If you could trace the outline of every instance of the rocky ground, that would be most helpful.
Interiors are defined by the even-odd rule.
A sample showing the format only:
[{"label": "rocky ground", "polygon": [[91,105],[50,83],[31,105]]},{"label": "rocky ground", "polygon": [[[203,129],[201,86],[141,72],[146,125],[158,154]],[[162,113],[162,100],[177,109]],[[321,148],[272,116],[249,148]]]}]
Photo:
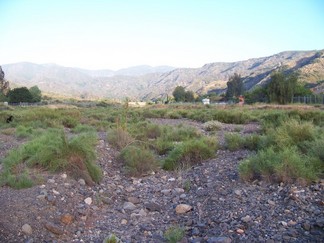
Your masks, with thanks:
[{"label": "rocky ground", "polygon": [[[101,132],[99,143],[97,147],[98,161],[104,172],[104,177],[100,185],[88,187],[83,180],[76,181],[65,174],[48,174],[39,170],[46,178],[45,183],[28,189],[16,190],[6,187],[0,188],[0,242],[102,242],[109,234],[115,234],[124,242],[166,242],[162,234],[173,225],[185,228],[185,237],[181,242],[324,242],[324,199],[323,195],[324,181],[308,186],[301,186],[285,184],[272,184],[260,181],[247,184],[239,180],[237,166],[242,159],[247,157],[251,152],[244,150],[233,152],[222,149],[218,150],[215,158],[188,170],[172,172],[160,171],[141,178],[131,178],[123,174],[121,167],[116,160],[117,152],[107,143],[105,134]],[[13,147],[19,144],[15,139],[1,134],[0,140],[2,145],[1,158]],[[201,129],[201,124],[185,120],[152,120],[152,122],[164,123],[176,125],[180,122]],[[259,131],[258,124],[247,124],[239,128],[242,135]],[[223,144],[224,132],[237,130],[234,125],[224,125],[217,135]]]}]

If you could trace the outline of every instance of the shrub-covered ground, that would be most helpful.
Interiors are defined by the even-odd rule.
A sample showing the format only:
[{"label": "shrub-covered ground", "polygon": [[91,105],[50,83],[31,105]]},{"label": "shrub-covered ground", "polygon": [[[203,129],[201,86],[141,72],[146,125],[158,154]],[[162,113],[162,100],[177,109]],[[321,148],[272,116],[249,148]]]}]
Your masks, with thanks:
[{"label": "shrub-covered ground", "polygon": [[[314,201],[318,199],[319,179],[323,179],[324,113],[319,107],[228,106],[224,107],[195,105],[156,105],[143,108],[131,108],[124,104],[102,104],[91,107],[68,107],[56,109],[45,107],[14,108],[0,111],[0,145],[2,149],[0,153],[0,181],[3,193],[9,193],[13,199],[20,194],[6,187],[22,188],[31,187],[32,195],[38,194],[36,185],[54,188],[50,191],[46,189],[45,201],[40,203],[52,203],[63,210],[56,215],[65,215],[67,209],[75,203],[68,203],[89,196],[96,207],[80,206],[78,210],[69,212],[73,217],[74,223],[69,226],[73,232],[74,226],[83,228],[82,221],[109,207],[116,208],[111,220],[124,220],[122,225],[131,232],[138,232],[126,222],[145,224],[142,219],[148,220],[149,216],[160,217],[164,214],[171,218],[159,219],[168,223],[162,225],[161,239],[172,241],[184,235],[189,239],[226,235],[233,240],[249,240],[260,233],[252,231],[251,225],[262,220],[255,215],[247,215],[254,219],[250,222],[247,218],[241,225],[235,215],[226,217],[232,221],[230,225],[221,219],[226,215],[219,215],[218,221],[209,215],[204,213],[203,208],[214,211],[221,204],[226,212],[238,210],[239,204],[245,197],[245,190],[255,197],[253,201],[260,211],[267,210],[258,195],[263,193],[271,205],[284,199],[277,196],[289,188],[293,191],[291,195],[299,195],[293,185],[308,186],[302,189],[307,196],[305,200],[301,198],[305,205],[311,202],[309,196],[315,187]],[[277,211],[287,218],[281,225],[291,220],[291,226],[296,230],[295,235],[300,236],[302,229],[310,227],[311,237],[302,239],[313,239],[311,228],[318,233],[319,221],[308,217],[317,213],[302,210],[300,223],[295,216],[288,216],[278,207]],[[182,201],[195,207],[188,213],[193,225],[189,225],[178,215],[175,222],[172,214],[175,205]],[[121,210],[125,201],[129,201],[129,195],[134,195],[139,201],[143,200],[143,208],[133,211],[135,215],[131,216]],[[126,240],[125,236],[118,234],[118,229],[120,222],[114,221],[115,232],[104,230],[100,233],[92,235],[74,232],[81,239],[101,239],[105,234],[114,233]],[[83,179],[89,189],[73,189],[74,196],[69,195],[67,190],[62,190],[70,183],[79,188],[78,179]],[[269,230],[262,233],[264,239],[284,240]],[[58,182],[63,174],[76,181],[63,184]],[[105,226],[104,214],[99,216],[99,229]],[[158,240],[148,233],[144,233],[144,239]],[[244,206],[241,212],[235,212],[243,217],[242,212],[253,214]],[[152,211],[152,203],[160,204],[160,209]],[[11,115],[15,118],[11,123],[6,123],[6,118]],[[52,176],[55,180],[55,184],[49,184],[48,178]],[[145,232],[156,232],[147,225]],[[140,182],[144,177],[146,181],[152,180],[153,184]],[[34,240],[43,233],[36,230]],[[271,193],[280,184],[277,195]],[[69,233],[64,233],[64,239],[70,239]],[[320,202],[316,201],[315,208],[320,207]],[[230,208],[228,204],[232,199],[234,203]],[[264,221],[260,224],[272,228]],[[177,186],[171,186],[174,178]],[[171,188],[169,195],[166,187]],[[275,230],[280,230],[277,226],[273,226]],[[237,233],[239,229],[246,233]],[[290,240],[295,239],[292,233]],[[162,190],[162,198],[158,197]],[[176,194],[183,190],[183,194]],[[51,192],[55,192],[52,199]],[[65,211],[63,205],[67,206]]]}]

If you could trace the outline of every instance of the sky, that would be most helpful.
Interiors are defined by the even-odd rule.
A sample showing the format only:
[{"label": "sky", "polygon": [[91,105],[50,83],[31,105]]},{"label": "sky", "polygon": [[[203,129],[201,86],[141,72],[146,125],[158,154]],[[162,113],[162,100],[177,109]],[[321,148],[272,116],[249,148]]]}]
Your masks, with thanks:
[{"label": "sky", "polygon": [[114,70],[139,65],[149,65],[153,66],[166,65],[177,67],[200,67],[207,63],[240,61],[252,58],[268,56],[284,51],[293,50],[319,50],[324,49],[324,0],[318,0],[0,0],[0,65],[19,62],[31,62],[40,64],[53,63],[65,66],[93,69],[110,69]]}]

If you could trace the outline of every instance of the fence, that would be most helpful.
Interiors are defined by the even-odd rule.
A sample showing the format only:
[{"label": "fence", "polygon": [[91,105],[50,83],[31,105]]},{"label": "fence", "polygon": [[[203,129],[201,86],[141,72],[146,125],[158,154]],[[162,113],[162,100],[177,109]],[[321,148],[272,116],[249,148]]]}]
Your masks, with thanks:
[{"label": "fence", "polygon": [[308,96],[301,96],[293,97],[293,103],[297,103],[312,104],[324,104],[324,95],[312,95]]}]

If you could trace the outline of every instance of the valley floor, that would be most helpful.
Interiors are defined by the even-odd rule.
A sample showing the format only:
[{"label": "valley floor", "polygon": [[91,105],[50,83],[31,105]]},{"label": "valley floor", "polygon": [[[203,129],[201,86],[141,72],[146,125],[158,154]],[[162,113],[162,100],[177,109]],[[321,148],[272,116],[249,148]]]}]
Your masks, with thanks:
[{"label": "valley floor", "polygon": [[[6,187],[0,188],[0,242],[102,242],[109,234],[114,234],[124,242],[165,242],[164,232],[172,226],[179,226],[185,229],[185,237],[180,242],[324,242],[324,210],[323,181],[309,186],[282,184],[273,184],[258,181],[248,184],[239,180],[237,167],[241,160],[247,157],[252,152],[245,150],[232,152],[223,149],[219,150],[214,158],[190,169],[175,172],[159,171],[141,178],[131,178],[122,173],[120,164],[116,159],[117,153],[106,140],[106,133],[99,133],[100,140],[97,147],[98,161],[104,172],[104,177],[100,185],[89,187],[81,180],[77,181],[64,174],[50,174],[40,171],[46,179],[44,184],[27,189],[17,190]],[[0,154],[1,159],[9,149],[18,145],[17,141],[2,134],[0,138],[6,145]],[[242,134],[255,132],[259,129],[257,124],[243,125]],[[176,213],[176,207],[180,204],[189,205],[192,209],[184,213]],[[224,130],[236,129],[229,124],[218,133],[221,144]],[[195,126],[199,129],[200,123],[184,120],[187,125]],[[152,120],[152,122],[169,123],[173,121],[161,120]]]}]

